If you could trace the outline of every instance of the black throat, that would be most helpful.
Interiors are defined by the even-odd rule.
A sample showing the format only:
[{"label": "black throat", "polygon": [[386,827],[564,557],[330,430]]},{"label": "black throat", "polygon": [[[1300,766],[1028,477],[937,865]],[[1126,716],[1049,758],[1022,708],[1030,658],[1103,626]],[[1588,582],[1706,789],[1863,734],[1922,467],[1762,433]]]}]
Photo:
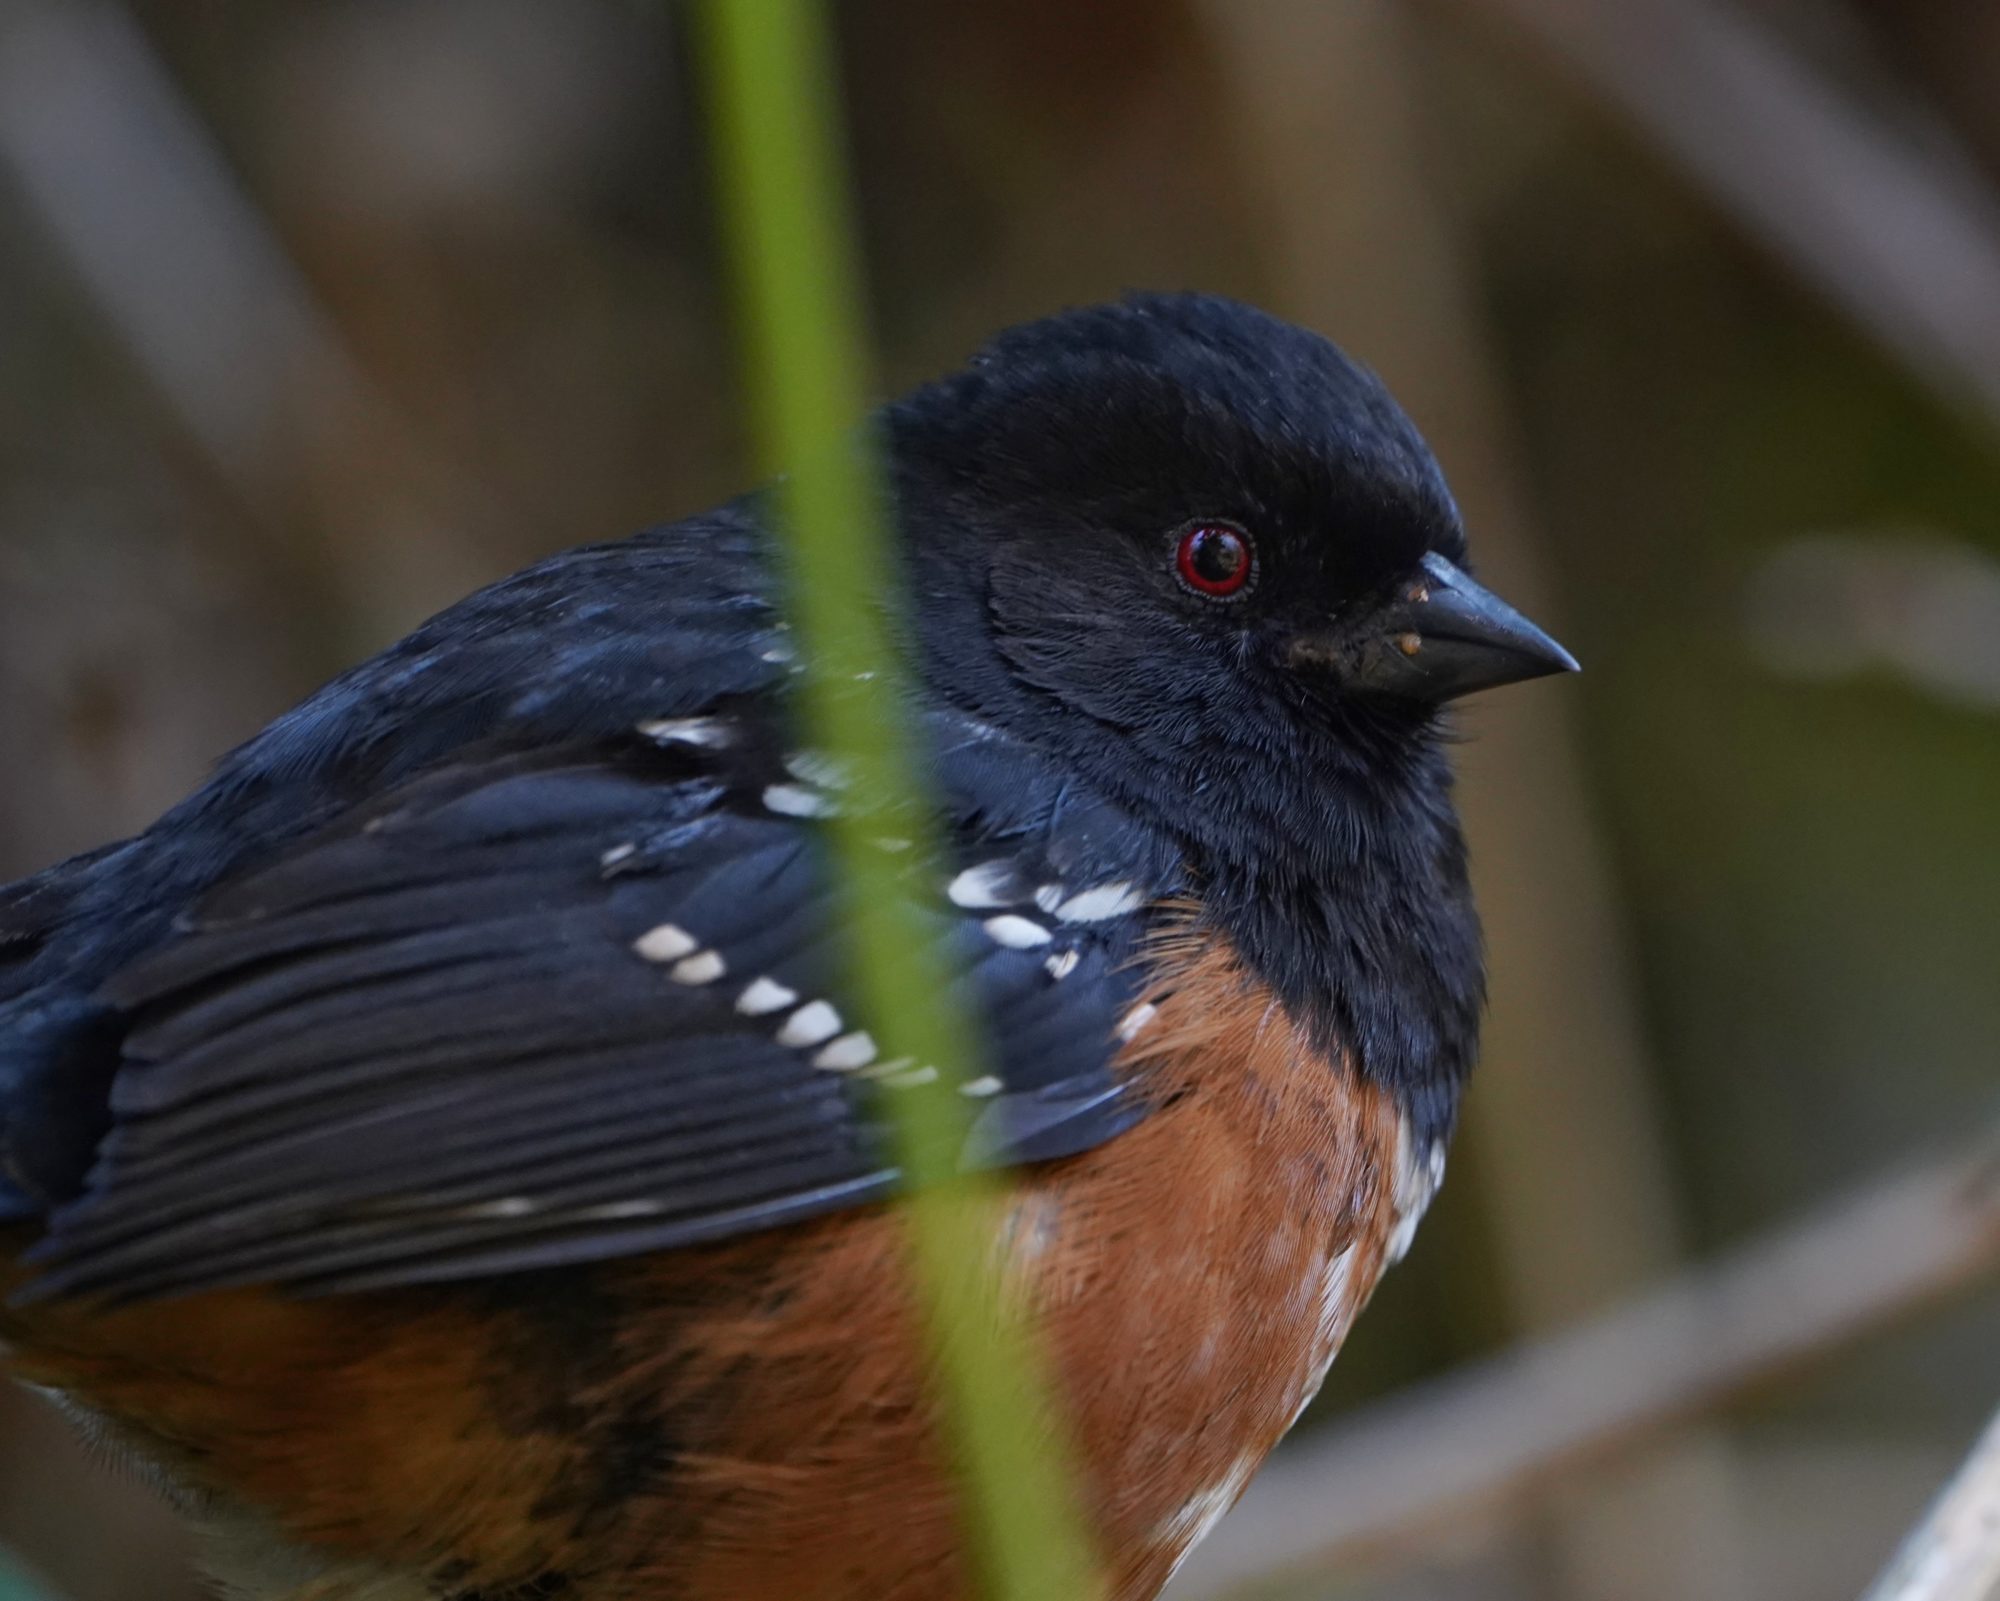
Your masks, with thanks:
[{"label": "black throat", "polygon": [[1421,1144],[1450,1133],[1465,1080],[1475,1059],[1484,992],[1481,937],[1467,879],[1464,843],[1450,799],[1450,774],[1442,751],[1430,740],[1395,764],[1298,763],[1242,773],[1179,831],[1208,915],[1325,1050],[1351,1056],[1360,1074],[1395,1095]]}]

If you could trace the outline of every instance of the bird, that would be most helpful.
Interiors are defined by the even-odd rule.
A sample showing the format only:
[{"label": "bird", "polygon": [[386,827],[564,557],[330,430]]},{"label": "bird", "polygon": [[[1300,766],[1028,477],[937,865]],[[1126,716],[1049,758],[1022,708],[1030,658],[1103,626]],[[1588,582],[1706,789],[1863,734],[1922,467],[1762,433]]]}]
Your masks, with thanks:
[{"label": "bird", "polygon": [[[885,1120],[938,1064],[885,1058],[853,993],[827,837],[844,778],[804,731],[778,515],[768,486],[702,514],[550,558],[461,601],[274,720],[146,830],[0,889],[0,1331],[11,1373],[54,1394],[90,1435],[142,1464],[184,1510],[222,1592],[256,1601],[942,1601],[977,1593],[894,1200],[904,1189]],[[1564,647],[1473,579],[1463,522],[1432,452],[1378,379],[1321,335],[1224,297],[1173,291],[1072,308],[1014,328],[875,414],[890,536],[877,573],[936,828],[895,869],[947,988],[985,1041],[980,1073],[961,1080],[966,1168],[1006,1168],[989,1265],[1033,1323],[1073,1453],[1078,1505],[1112,1601],[1154,1597],[1305,1407],[1384,1269],[1402,1256],[1437,1186],[1484,1010],[1483,950],[1452,793],[1453,702],[1474,691],[1575,669]]]}]

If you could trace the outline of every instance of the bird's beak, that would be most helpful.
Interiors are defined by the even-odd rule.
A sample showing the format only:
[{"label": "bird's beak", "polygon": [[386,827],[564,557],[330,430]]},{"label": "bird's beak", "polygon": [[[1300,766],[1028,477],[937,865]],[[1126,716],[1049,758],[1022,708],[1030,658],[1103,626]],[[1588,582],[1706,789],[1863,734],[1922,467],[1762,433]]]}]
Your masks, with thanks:
[{"label": "bird's beak", "polygon": [[1372,615],[1342,629],[1338,636],[1312,634],[1295,639],[1291,649],[1295,662],[1333,668],[1349,691],[1439,703],[1487,688],[1578,669],[1579,664],[1564,647],[1445,558],[1427,553],[1418,579]]}]

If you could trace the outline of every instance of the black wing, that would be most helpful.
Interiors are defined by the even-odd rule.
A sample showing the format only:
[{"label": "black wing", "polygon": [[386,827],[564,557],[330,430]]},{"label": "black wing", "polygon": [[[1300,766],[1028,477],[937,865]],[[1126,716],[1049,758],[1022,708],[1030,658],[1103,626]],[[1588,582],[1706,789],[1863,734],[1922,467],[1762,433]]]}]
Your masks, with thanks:
[{"label": "black wing", "polygon": [[[108,1135],[84,1195],[57,1212],[38,1254],[40,1290],[148,1297],[247,1281],[348,1289],[542,1266],[716,1239],[878,1197],[893,1186],[878,1099],[930,1071],[929,1064],[884,1062],[845,1009],[818,813],[839,799],[743,709],[649,724],[645,736],[518,754],[469,754],[397,788],[205,896],[174,938],[115,977],[105,996],[130,1019]],[[968,1162],[1046,1159],[1101,1143],[1144,1114],[1143,1101],[1108,1068],[1140,981],[1133,960],[1149,903],[1177,888],[1159,846],[1110,805],[1084,795],[992,731],[943,716],[930,728],[958,855],[910,868],[956,986],[989,1029],[988,1073],[965,1088],[981,1103]]]}]

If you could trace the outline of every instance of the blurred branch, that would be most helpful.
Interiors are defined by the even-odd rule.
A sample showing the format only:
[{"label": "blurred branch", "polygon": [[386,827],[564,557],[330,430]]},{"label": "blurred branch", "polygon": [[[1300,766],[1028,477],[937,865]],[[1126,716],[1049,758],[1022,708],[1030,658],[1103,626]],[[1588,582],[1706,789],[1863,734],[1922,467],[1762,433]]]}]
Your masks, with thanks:
[{"label": "blurred branch", "polygon": [[1884,670],[1925,693],[1960,708],[2000,714],[2000,561],[1972,544],[1923,527],[1884,524],[1873,527],[1810,533],[1787,540],[1760,565],[1745,589],[1743,646],[1773,670],[1789,677],[1818,682]]},{"label": "blurred branch", "polygon": [[[1976,1147],[1868,1188],[1570,1332],[1449,1376],[1370,1410],[1326,1439],[1283,1454],[1189,1565],[1183,1593],[1192,1599],[1394,1546],[1444,1517],[1520,1495],[1606,1453],[1630,1447],[1683,1418],[1709,1410],[1809,1360],[1816,1361],[1975,1282],[2000,1263],[2000,1172],[1990,1132]],[[2000,1471],[1998,1450],[1982,1471]]]},{"label": "blurred branch", "polygon": [[2000,1414],[1996,1414],[1958,1472],[1905,1542],[1888,1568],[1863,1601],[1986,1601],[2000,1589]]},{"label": "blurred branch", "polygon": [[1640,130],[1755,236],[1924,379],[1955,399],[1972,401],[2000,423],[2000,202],[1972,163],[1941,128],[1905,103],[1868,104],[1816,72],[1763,27],[1723,0],[1460,0],[1509,18]]},{"label": "blurred branch", "polygon": [[[370,635],[407,623],[406,613],[455,596],[482,576],[455,555],[441,507],[466,503],[471,480],[450,471],[360,371],[335,326],[127,9],[111,0],[0,0],[0,170],[10,171],[31,214],[181,428],[289,561],[307,561],[315,589],[349,590],[350,612]],[[291,500],[302,488],[315,497],[319,516],[361,554],[343,563],[297,547],[303,521]]]},{"label": "blurred branch", "polygon": [[240,490],[268,494],[287,454],[282,429],[296,383],[303,381],[329,405],[353,405],[362,383],[311,296],[127,11],[95,0],[9,0],[0,7],[0,152],[39,220],[101,312],[205,453]]}]

